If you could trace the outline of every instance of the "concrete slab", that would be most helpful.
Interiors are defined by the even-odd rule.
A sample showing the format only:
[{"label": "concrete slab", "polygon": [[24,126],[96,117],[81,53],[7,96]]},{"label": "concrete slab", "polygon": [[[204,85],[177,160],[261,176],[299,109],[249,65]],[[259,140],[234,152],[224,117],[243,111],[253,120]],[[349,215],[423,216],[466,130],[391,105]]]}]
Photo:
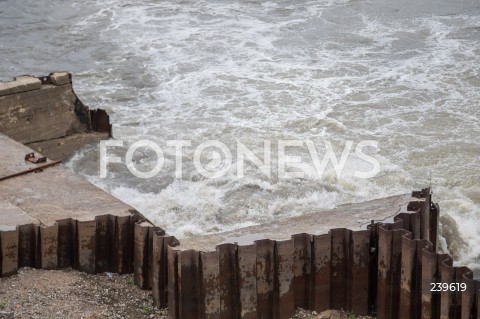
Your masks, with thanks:
[{"label": "concrete slab", "polygon": [[16,77],[14,81],[6,82],[0,82],[0,96],[2,96],[30,91],[40,89],[41,85],[41,81],[38,78],[30,76],[20,76]]},{"label": "concrete slab", "polygon": [[[1,224],[8,225],[17,225],[21,222],[31,222],[23,213],[27,214],[32,219],[36,220],[42,225],[50,226],[58,220],[70,218],[82,221],[91,221],[97,216],[109,214],[115,216],[127,216],[138,213],[133,208],[95,186],[81,177],[75,175],[66,168],[58,165],[48,167],[37,173],[31,173],[0,181],[0,199],[18,208],[9,210]],[[18,173],[21,169],[30,168],[37,164],[25,163],[24,156],[33,150],[1,134],[0,139],[0,176],[11,173]]]},{"label": "concrete slab", "polygon": [[33,217],[37,219],[44,225],[51,225],[56,221],[61,219],[70,218],[82,221],[92,220],[97,216],[109,214],[116,216],[128,216],[135,212],[132,207],[120,201],[111,195],[99,189],[87,181],[73,174],[65,168],[60,166],[56,166],[45,169],[42,173],[28,174],[0,182],[0,197],[8,202],[13,203]]},{"label": "concrete slab", "polygon": [[30,224],[34,224],[39,225],[40,223],[37,219],[33,218],[24,211],[8,202],[4,201],[5,200],[0,200],[0,231],[8,231],[15,230],[16,226]]},{"label": "concrete slab", "polygon": [[70,76],[68,72],[55,72],[50,75],[50,76],[52,84],[57,85],[62,85],[66,84],[71,83],[70,78]]},{"label": "concrete slab", "polygon": [[88,144],[95,143],[101,140],[110,139],[109,133],[105,132],[91,132],[87,133],[80,133],[60,138],[34,143],[26,144],[39,153],[43,153],[53,160],[63,160],[70,157],[76,151],[82,147]]},{"label": "concrete slab", "polygon": [[[53,161],[49,159],[44,163],[39,164],[35,164],[25,160],[25,155],[34,152],[28,147],[24,146],[24,145],[13,140],[0,132],[0,179],[15,174],[32,169],[36,168],[43,165],[52,163]],[[35,153],[35,156],[37,157],[44,156],[39,153]]]},{"label": "concrete slab", "polygon": [[212,251],[217,245],[227,243],[237,243],[240,245],[247,245],[251,244],[255,241],[263,239],[280,240],[289,240],[293,234],[307,233],[315,235],[326,234],[331,228],[348,228],[352,230],[364,230],[372,220],[388,222],[392,222],[393,216],[401,212],[406,211],[407,205],[410,201],[419,200],[411,197],[411,194],[404,194],[365,202],[356,204],[350,204],[341,206],[335,209],[315,212],[300,216],[283,219],[269,223],[216,234],[191,238],[185,238],[180,241],[181,245],[175,248],[182,250],[193,249],[203,251]]}]

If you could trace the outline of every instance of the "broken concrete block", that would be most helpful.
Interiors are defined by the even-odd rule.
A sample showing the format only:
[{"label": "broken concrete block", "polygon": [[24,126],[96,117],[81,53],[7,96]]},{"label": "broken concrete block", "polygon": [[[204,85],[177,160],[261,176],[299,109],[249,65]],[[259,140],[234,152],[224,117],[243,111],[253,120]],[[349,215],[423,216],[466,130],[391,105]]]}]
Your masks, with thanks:
[{"label": "broken concrete block", "polygon": [[21,77],[16,77],[14,81],[6,82],[0,82],[0,96],[8,95],[13,94],[30,91],[40,89],[42,84],[38,78],[30,76],[19,76]]},{"label": "broken concrete block", "polygon": [[69,84],[70,82],[70,77],[68,72],[55,72],[50,75],[51,83],[55,85],[60,85]]}]

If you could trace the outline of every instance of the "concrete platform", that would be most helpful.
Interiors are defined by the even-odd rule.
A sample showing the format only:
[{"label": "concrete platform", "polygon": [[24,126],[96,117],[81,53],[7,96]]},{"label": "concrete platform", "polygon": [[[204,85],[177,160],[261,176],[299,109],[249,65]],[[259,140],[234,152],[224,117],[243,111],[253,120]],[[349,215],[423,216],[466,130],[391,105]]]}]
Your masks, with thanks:
[{"label": "concrete platform", "polygon": [[[43,225],[51,225],[58,220],[69,218],[81,221],[94,220],[96,216],[107,215],[120,216],[140,215],[133,208],[93,185],[84,179],[75,175],[60,165],[43,168],[41,172],[27,174],[0,181],[0,198],[1,208],[0,225],[14,226],[31,223]],[[40,168],[53,162],[49,159],[46,163],[36,164],[25,161],[25,154],[34,152],[29,148],[0,133],[0,179],[29,170]],[[37,157],[42,155],[35,152]]]},{"label": "concrete platform", "polygon": [[[89,273],[113,272],[120,273],[133,273],[134,257],[134,230],[138,228],[149,232],[157,229],[132,207],[126,204],[63,167],[57,162],[48,159],[41,163],[31,163],[25,159],[25,155],[33,152],[31,149],[3,135],[0,136],[0,277],[14,275],[20,267],[32,267],[46,269],[56,269],[70,267]],[[35,153],[36,159],[41,157],[41,153]]]},{"label": "concrete platform", "polygon": [[331,210],[320,211],[300,216],[290,218],[286,218],[270,223],[238,229],[231,231],[210,235],[190,238],[185,238],[180,241],[181,245],[175,248],[182,250],[194,249],[200,251],[213,251],[217,245],[227,243],[236,243],[239,245],[249,245],[254,243],[254,241],[263,239],[280,240],[286,240],[290,239],[292,235],[303,233],[314,235],[326,234],[331,228],[347,228],[353,230],[366,230],[368,225],[373,220],[376,222],[393,222],[392,217],[400,213],[407,211],[407,205],[410,201],[419,199],[411,197],[411,194],[405,194],[354,204],[347,204]]},{"label": "concrete platform", "polygon": [[[0,179],[28,170],[37,168],[45,165],[46,164],[51,164],[53,161],[49,159],[44,163],[38,164],[34,164],[25,160],[25,155],[34,151],[31,149],[11,139],[0,132]],[[37,157],[41,155],[40,153],[36,153]]]},{"label": "concrete platform", "polygon": [[95,143],[101,140],[105,140],[110,138],[109,133],[105,132],[91,132],[87,133],[79,133],[72,135],[60,138],[39,142],[32,143],[26,144],[31,148],[36,151],[40,153],[48,154],[48,157],[53,160],[63,160],[69,157],[74,154],[77,150],[88,144]]},{"label": "concrete platform", "polygon": [[0,231],[13,231],[19,225],[23,225],[32,224],[39,225],[40,223],[39,221],[31,216],[21,209],[16,206],[9,203],[3,200],[0,200]]}]

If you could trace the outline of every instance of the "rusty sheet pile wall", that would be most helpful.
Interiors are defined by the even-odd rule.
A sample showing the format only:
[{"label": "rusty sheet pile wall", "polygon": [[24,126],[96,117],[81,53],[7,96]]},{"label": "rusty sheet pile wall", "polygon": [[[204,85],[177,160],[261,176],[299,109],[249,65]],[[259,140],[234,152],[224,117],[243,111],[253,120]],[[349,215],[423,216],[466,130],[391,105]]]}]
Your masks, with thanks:
[{"label": "rusty sheet pile wall", "polygon": [[133,266],[134,228],[136,224],[143,224],[137,215],[125,216],[99,215],[92,221],[81,221],[70,219],[60,220],[48,227],[31,224],[22,225],[13,230],[0,230],[0,272],[2,277],[15,274],[20,267],[29,267],[45,269],[57,269],[71,267],[87,273],[113,272],[118,273],[130,273],[134,271]]},{"label": "rusty sheet pile wall", "polygon": [[[439,207],[431,202],[430,189],[414,192],[413,196],[420,199],[408,205],[408,213],[401,213],[394,217],[394,223],[372,224],[367,230],[353,231],[346,229],[332,229],[328,234],[320,235],[298,234],[286,241],[259,240],[252,245],[242,246],[231,244],[218,245],[215,251],[180,250],[169,244],[172,239],[153,232],[150,240],[144,233],[142,242],[143,248],[151,244],[151,248],[143,258],[146,263],[150,258],[154,261],[148,273],[142,272],[144,287],[149,288],[151,281],[155,303],[162,308],[168,305],[171,318],[235,319],[240,318],[291,318],[297,307],[319,311],[330,309],[342,309],[358,314],[372,314],[380,318],[480,318],[480,283],[473,280],[473,273],[467,267],[453,267],[450,255],[437,254],[437,235]],[[466,283],[467,289],[463,292],[433,292],[431,283]]]},{"label": "rusty sheet pile wall", "polygon": [[[123,273],[134,272],[135,283],[142,289],[151,289],[156,306],[168,307],[171,318],[233,319],[242,318],[249,319],[290,318],[298,307],[319,311],[330,309],[341,309],[359,314],[372,314],[380,318],[447,318],[480,319],[480,283],[467,267],[453,267],[451,256],[437,253],[437,234],[439,207],[431,202],[430,189],[412,193],[420,200],[409,203],[408,213],[399,213],[391,223],[373,223],[365,230],[334,229],[323,235],[297,234],[285,241],[260,240],[251,245],[221,244],[213,251],[180,250],[176,239],[162,230],[134,217],[99,216],[93,221],[83,222],[71,220],[63,220],[50,227],[26,225],[14,231],[0,232],[1,260],[1,276],[11,275],[20,267],[26,266],[49,269],[71,267],[90,273],[109,271]],[[466,284],[466,291],[431,291],[433,282]]]}]

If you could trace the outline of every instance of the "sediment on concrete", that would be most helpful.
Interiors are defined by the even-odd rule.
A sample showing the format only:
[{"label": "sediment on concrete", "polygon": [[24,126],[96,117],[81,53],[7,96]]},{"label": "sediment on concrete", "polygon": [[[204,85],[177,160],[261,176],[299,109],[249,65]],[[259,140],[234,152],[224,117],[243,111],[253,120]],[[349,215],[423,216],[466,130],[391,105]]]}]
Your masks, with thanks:
[{"label": "sediment on concrete", "polygon": [[214,250],[217,245],[224,243],[234,243],[242,246],[252,244],[256,241],[263,239],[269,239],[278,241],[289,240],[292,235],[300,233],[307,233],[311,235],[319,235],[328,233],[332,227],[343,228],[347,228],[353,230],[365,230],[372,220],[385,223],[393,221],[393,217],[402,212],[407,212],[408,203],[412,200],[411,194],[403,194],[368,201],[360,203],[341,205],[333,209],[316,211],[298,216],[293,217],[276,219],[268,223],[236,229],[220,233],[192,237],[182,238],[179,249],[184,250],[194,249],[200,251],[207,251]]},{"label": "sediment on concrete", "polygon": [[0,132],[22,143],[30,146],[39,152],[55,160],[62,160],[79,148],[86,144],[111,137],[111,127],[108,114],[103,110],[90,110],[78,97],[73,90],[71,74],[66,72],[56,72],[46,76],[37,77],[31,76],[20,76],[9,82],[0,82]]}]

